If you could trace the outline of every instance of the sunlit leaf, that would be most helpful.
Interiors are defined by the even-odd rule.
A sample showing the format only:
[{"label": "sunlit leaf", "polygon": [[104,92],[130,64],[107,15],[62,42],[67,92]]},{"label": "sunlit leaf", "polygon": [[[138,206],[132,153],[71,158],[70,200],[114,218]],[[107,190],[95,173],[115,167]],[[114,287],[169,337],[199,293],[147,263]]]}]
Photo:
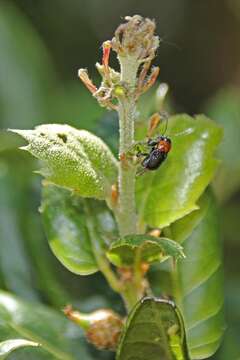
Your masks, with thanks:
[{"label": "sunlit leaf", "polygon": [[[76,274],[87,275],[98,271],[98,267],[96,261],[93,248],[97,243],[99,247],[99,251],[104,248],[115,231],[115,224],[112,215],[103,202],[87,199],[82,199],[73,195],[67,190],[58,188],[54,186],[48,186],[43,188],[43,200],[41,210],[45,229],[51,249],[57,258],[61,261],[63,265]],[[92,239],[91,229],[89,226],[89,220],[93,225],[97,235]]]},{"label": "sunlit leaf", "polygon": [[102,199],[110,195],[111,185],[116,181],[117,163],[111,152],[101,139],[90,133],[84,130],[78,130],[67,125],[52,124],[50,125],[42,125],[37,127],[33,130],[12,130],[27,140],[29,144],[23,148],[39,159],[43,161],[45,166],[41,169],[41,173],[49,182],[71,190],[84,197],[93,197]]},{"label": "sunlit leaf", "polygon": [[188,360],[189,358],[187,350],[185,333],[183,321],[180,312],[171,301],[155,298],[145,298],[137,304],[128,317],[120,342],[117,353],[116,360],[157,360],[161,359],[168,360]]},{"label": "sunlit leaf", "polygon": [[215,150],[221,139],[222,135],[222,130],[215,123],[203,116],[197,116],[195,119],[187,115],[177,115],[169,119],[169,123],[167,135],[172,138],[172,149],[169,154],[168,157],[158,170],[146,173],[138,178],[137,185],[137,196],[140,221],[148,224],[153,227],[158,227],[162,228],[167,226],[198,208],[196,202],[208,184],[212,179],[219,162],[214,157]]},{"label": "sunlit leaf", "polygon": [[0,359],[4,359],[12,352],[20,348],[25,347],[35,347],[40,345],[38,343],[23,339],[10,339],[12,340],[8,340],[1,342],[0,343]]},{"label": "sunlit leaf", "polygon": [[129,235],[112,243],[108,252],[107,255],[109,259],[114,265],[119,266],[130,266],[134,264],[134,261],[137,255],[140,261],[150,263],[158,261],[160,262],[165,260],[170,257],[172,257],[176,259],[185,257],[184,256],[181,246],[177,243],[171,240],[164,238],[159,238],[148,235]]}]

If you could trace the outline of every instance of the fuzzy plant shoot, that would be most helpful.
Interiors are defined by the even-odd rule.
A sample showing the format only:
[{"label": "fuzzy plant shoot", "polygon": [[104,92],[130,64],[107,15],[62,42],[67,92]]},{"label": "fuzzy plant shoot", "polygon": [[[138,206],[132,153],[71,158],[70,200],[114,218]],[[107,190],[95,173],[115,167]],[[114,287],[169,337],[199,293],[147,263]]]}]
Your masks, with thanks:
[{"label": "fuzzy plant shoot", "polygon": [[[135,15],[125,17],[125,22],[116,29],[113,39],[103,42],[101,63],[95,64],[102,82],[97,87],[91,80],[86,69],[80,69],[78,75],[95,100],[108,111],[117,112],[119,124],[119,152],[117,160],[104,141],[87,131],[60,124],[41,125],[32,130],[12,130],[23,137],[29,144],[21,148],[41,160],[42,167],[39,171],[44,178],[42,185],[42,202],[40,210],[49,245],[57,259],[70,271],[79,275],[90,275],[100,271],[112,289],[122,297],[126,311],[124,316],[117,314],[110,309],[99,309],[87,315],[67,305],[64,312],[68,319],[83,328],[89,342],[99,349],[115,351],[117,360],[175,360],[204,359],[210,357],[218,349],[224,330],[222,271],[217,206],[210,186],[219,162],[214,155],[222,136],[222,130],[212,121],[203,115],[192,117],[185,114],[169,115],[164,108],[164,101],[168,87],[164,84],[156,85],[160,67],[152,65],[160,42],[155,32],[157,26],[153,20]],[[157,98],[147,117],[141,114],[141,110],[146,104],[146,99],[141,96],[148,92],[148,99]],[[116,56],[119,62],[119,70],[110,67],[110,56]]]}]

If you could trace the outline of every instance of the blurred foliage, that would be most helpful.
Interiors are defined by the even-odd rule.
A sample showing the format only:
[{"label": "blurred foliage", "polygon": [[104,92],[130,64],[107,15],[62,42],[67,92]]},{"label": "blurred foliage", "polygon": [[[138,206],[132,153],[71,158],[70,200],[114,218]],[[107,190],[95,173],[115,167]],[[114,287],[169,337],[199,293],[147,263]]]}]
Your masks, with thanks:
[{"label": "blurred foliage", "polygon": [[[222,347],[212,359],[220,360],[240,358],[239,340],[240,326],[239,306],[240,300],[238,258],[240,247],[239,237],[240,229],[239,217],[240,209],[240,150],[240,69],[239,65],[240,51],[240,21],[239,2],[235,0],[210,0],[206,2],[186,0],[161,1],[125,0],[113,4],[111,0],[72,0],[68,2],[61,0],[46,1],[12,0],[1,0],[0,7],[0,128],[31,128],[40,123],[63,123],[93,131],[105,139],[116,154],[116,114],[104,112],[78,82],[76,75],[78,67],[93,64],[100,55],[100,43],[111,35],[121,16],[138,12],[156,18],[159,32],[163,39],[158,58],[162,69],[161,80],[169,82],[171,99],[176,109],[183,109],[187,112],[204,112],[224,127],[225,138],[219,153],[222,164],[215,182],[215,190],[221,206],[221,221],[224,244],[226,311],[227,330]],[[0,136],[0,283],[2,289],[7,290],[30,302],[38,301],[59,309],[68,301],[88,311],[100,306],[110,306],[121,312],[121,305],[117,296],[113,294],[99,274],[92,276],[90,281],[87,277],[81,278],[66,271],[54,257],[48,247],[37,210],[40,203],[40,180],[31,173],[38,166],[29,156],[16,150],[20,140],[12,134],[1,131]],[[156,101],[147,102],[147,95],[140,105],[146,117]],[[11,359],[27,359],[28,350],[20,350],[18,358],[12,355]],[[39,358],[45,358],[39,349]],[[92,66],[93,78],[95,72]]]}]

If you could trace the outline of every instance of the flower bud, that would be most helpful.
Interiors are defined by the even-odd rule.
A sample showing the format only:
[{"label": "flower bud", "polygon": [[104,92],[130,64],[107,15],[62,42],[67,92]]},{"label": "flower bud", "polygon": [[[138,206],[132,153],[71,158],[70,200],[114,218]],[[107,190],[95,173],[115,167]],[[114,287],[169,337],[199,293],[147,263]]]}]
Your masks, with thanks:
[{"label": "flower bud", "polygon": [[156,50],[159,45],[159,37],[154,35],[155,27],[155,22],[147,18],[143,18],[138,15],[131,16],[133,17],[128,16],[125,18],[127,22],[119,26],[115,32],[115,36],[112,40],[112,46],[113,50],[117,52],[120,57],[133,57],[141,63],[143,62],[150,61],[154,58]]},{"label": "flower bud", "polygon": [[73,310],[71,306],[67,306],[64,310],[65,315],[71,320],[77,324],[85,330],[88,341],[94,345],[99,349],[115,350],[116,349],[123,325],[123,321],[120,316],[111,310],[107,309],[101,309],[96,311],[89,314],[83,314],[79,312]]}]

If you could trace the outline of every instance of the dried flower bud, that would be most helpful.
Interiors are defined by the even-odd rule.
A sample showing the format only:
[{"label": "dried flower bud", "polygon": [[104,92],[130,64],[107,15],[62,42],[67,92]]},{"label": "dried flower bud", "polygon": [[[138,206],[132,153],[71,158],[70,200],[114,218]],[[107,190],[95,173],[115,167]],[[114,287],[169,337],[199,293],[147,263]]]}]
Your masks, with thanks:
[{"label": "dried flower bud", "polygon": [[150,89],[155,83],[160,71],[160,68],[158,67],[153,67],[151,72],[148,78],[143,86],[141,90],[142,90],[142,93],[144,93]]},{"label": "dried flower bud", "polygon": [[105,316],[101,319],[92,323],[86,334],[88,341],[94,345],[99,349],[116,350],[123,325],[123,320],[114,312],[109,310],[105,310]]},{"label": "dried flower bud", "polygon": [[92,82],[88,75],[88,73],[86,69],[79,69],[78,72],[78,76],[82,81],[84,84],[92,94],[96,92],[97,90],[97,88]]},{"label": "dried flower bud", "polygon": [[112,40],[112,46],[113,50],[117,52],[120,57],[129,56],[133,57],[141,63],[143,62],[150,61],[154,58],[156,50],[159,45],[159,37],[154,35],[155,27],[155,22],[147,18],[143,18],[137,14],[132,17],[129,16],[125,18],[127,22],[119,26],[115,32],[115,36]]},{"label": "dried flower bud", "polygon": [[[111,82],[112,84],[116,84],[120,82],[120,73],[116,71],[109,66],[108,68],[109,68]],[[97,63],[96,64],[96,68],[100,75],[102,76],[104,84],[106,81],[105,76],[105,72],[104,65]]]},{"label": "dried flower bud", "polygon": [[[151,138],[155,129],[157,128],[160,123],[161,119],[161,117],[159,113],[155,113],[150,117],[149,122],[149,124],[147,136],[149,138]],[[155,236],[154,234],[153,236]]]},{"label": "dried flower bud", "polygon": [[121,317],[117,314],[111,310],[107,309],[101,309],[96,311],[89,314],[83,314],[77,311],[74,311],[71,306],[67,306],[64,310],[65,315],[71,320],[77,324],[81,327],[86,331],[86,336],[89,342],[99,349],[103,349],[114,350],[116,349],[123,325],[123,321]]}]

